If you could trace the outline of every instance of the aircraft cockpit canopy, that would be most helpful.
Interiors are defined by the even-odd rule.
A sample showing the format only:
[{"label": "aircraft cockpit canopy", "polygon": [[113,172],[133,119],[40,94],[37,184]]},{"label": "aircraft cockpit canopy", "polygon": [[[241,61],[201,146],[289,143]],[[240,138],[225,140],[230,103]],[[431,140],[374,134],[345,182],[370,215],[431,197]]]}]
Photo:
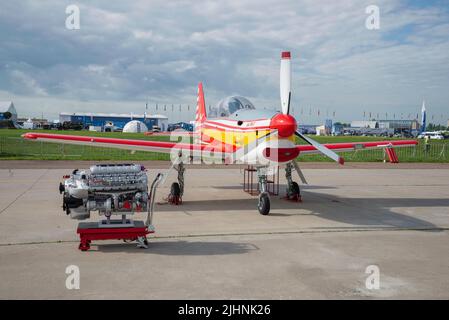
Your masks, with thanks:
[{"label": "aircraft cockpit canopy", "polygon": [[219,117],[229,117],[232,113],[233,115],[236,111],[243,110],[254,110],[255,108],[253,104],[246,98],[241,96],[229,96],[220,101],[217,105],[216,110],[218,114],[216,115]]}]

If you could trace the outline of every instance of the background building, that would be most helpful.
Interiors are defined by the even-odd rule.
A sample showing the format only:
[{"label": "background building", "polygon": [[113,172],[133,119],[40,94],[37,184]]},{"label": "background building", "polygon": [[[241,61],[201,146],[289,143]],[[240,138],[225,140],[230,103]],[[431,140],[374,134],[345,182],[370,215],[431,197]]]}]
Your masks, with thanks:
[{"label": "background building", "polygon": [[379,128],[379,125],[378,121],[373,121],[357,120],[351,122],[351,127],[354,128],[370,128],[372,129]]},{"label": "background building", "polygon": [[12,101],[0,101],[0,128],[14,128],[18,127],[17,124],[17,112],[14,105]]},{"label": "background building", "polygon": [[401,120],[384,120],[362,121],[351,121],[351,128],[366,128],[377,129],[375,128],[384,129],[393,129],[396,131],[405,131],[420,130],[420,123],[416,120]]},{"label": "background building", "polygon": [[133,120],[137,120],[143,122],[147,127],[150,131],[154,126],[158,126],[162,131],[166,131],[168,126],[168,118],[163,115],[158,115],[126,114],[115,114],[93,113],[60,113],[59,118],[61,123],[67,122],[81,123],[85,129],[91,126],[96,127],[100,127],[104,128],[105,125],[109,125],[112,123],[114,127],[119,129],[123,129],[125,125],[129,122]]},{"label": "background building", "polygon": [[379,126],[379,128],[391,129],[395,129],[396,131],[407,130],[419,130],[420,128],[420,123],[416,120],[378,120]]}]

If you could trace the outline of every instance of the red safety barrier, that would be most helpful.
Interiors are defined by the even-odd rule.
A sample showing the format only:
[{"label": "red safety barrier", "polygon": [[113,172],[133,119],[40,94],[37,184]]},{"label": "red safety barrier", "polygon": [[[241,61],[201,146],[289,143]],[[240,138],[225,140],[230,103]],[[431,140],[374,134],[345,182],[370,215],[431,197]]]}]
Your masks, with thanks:
[{"label": "red safety barrier", "polygon": [[396,153],[393,147],[388,147],[386,148],[385,149],[389,159],[390,163],[399,163],[399,161]]}]

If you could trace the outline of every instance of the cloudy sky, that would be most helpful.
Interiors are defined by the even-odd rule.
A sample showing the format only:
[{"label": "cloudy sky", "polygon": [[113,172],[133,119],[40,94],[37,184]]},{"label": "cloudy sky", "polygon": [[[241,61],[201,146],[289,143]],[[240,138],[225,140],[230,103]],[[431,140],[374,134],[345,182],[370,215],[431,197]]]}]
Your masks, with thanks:
[{"label": "cloudy sky", "polygon": [[[368,1],[360,0],[330,1],[302,0],[287,1],[251,0],[212,1],[158,0],[110,1],[20,0],[14,1],[0,0],[0,100],[13,100],[20,116],[42,116],[55,120],[60,112],[126,112],[143,113],[148,98],[150,112],[156,112],[155,103],[159,105],[158,113],[164,113],[160,107],[167,103],[167,114],[174,120],[185,120],[188,116],[185,105],[195,105],[197,83],[203,80],[207,104],[215,105],[221,98],[235,94],[247,96],[259,108],[279,108],[279,57],[282,50],[291,50],[293,60],[293,108],[300,122],[315,123],[335,114],[335,120],[362,119],[364,113],[382,117],[416,117],[424,98],[432,121],[446,123],[449,116],[449,1],[389,0]],[[380,8],[380,29],[372,30],[366,29],[366,7],[374,4]],[[66,29],[66,7],[73,4],[80,8],[80,30]],[[184,114],[179,114],[179,104],[183,105]],[[175,112],[171,112],[171,103],[175,104]]]}]

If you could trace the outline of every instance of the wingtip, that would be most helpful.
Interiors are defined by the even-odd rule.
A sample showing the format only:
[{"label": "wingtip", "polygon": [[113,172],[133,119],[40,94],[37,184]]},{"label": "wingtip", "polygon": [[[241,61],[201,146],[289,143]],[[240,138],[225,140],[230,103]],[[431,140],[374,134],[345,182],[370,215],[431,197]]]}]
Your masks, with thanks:
[{"label": "wingtip", "polygon": [[339,157],[338,162],[340,165],[344,165],[345,160],[344,159],[343,157]]},{"label": "wingtip", "polygon": [[36,139],[36,135],[33,133],[27,132],[29,133],[25,133],[20,136],[24,139]]}]

